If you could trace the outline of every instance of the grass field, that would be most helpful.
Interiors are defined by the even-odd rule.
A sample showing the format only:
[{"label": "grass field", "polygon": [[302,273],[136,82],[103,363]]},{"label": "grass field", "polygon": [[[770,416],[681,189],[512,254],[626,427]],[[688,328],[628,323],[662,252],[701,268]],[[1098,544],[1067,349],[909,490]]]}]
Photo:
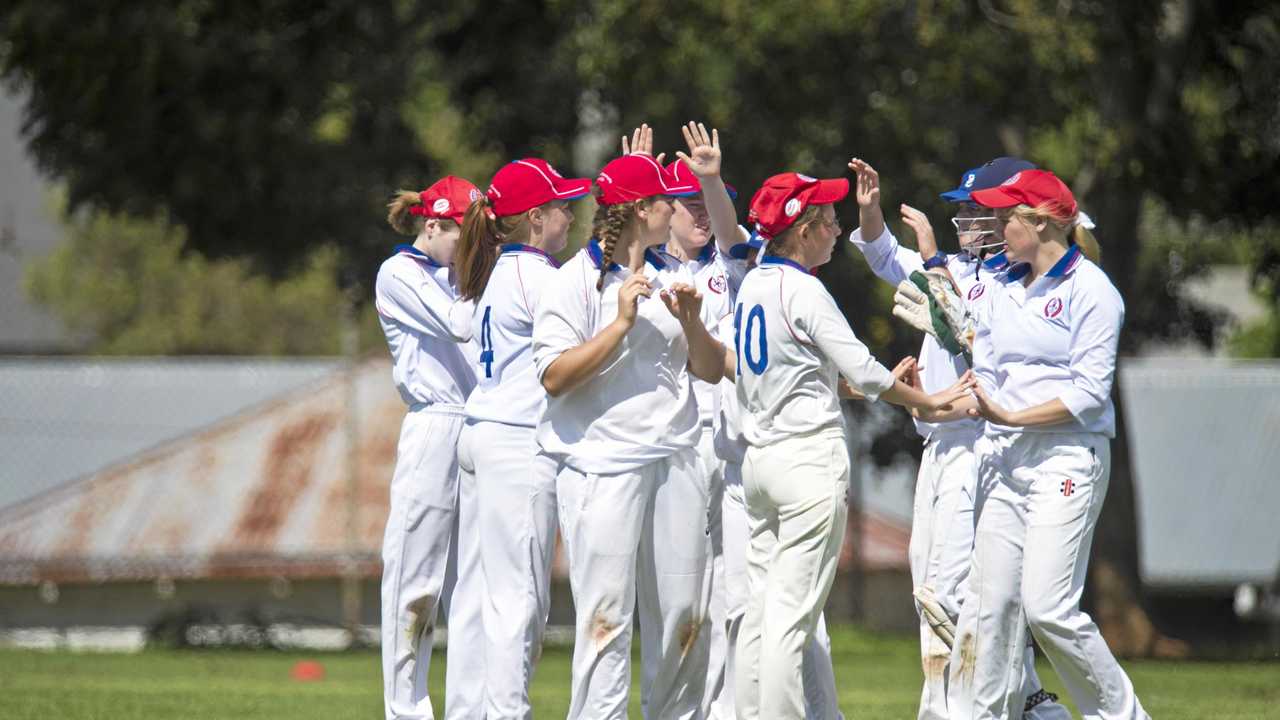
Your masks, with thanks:
[{"label": "grass field", "polygon": [[[150,651],[129,655],[0,650],[0,718],[7,720],[158,720],[191,719],[273,720],[381,717],[379,659],[374,652],[292,654],[269,651]],[[1125,662],[1147,710],[1158,720],[1280,718],[1280,663]],[[872,635],[846,626],[833,632],[834,661],[843,710],[850,720],[913,719],[920,675],[912,638]],[[540,665],[533,690],[537,717],[560,718],[566,713],[570,653],[567,649],[549,649]],[[327,674],[323,680],[301,683],[290,678],[291,667],[304,658],[321,661]],[[443,661],[433,663],[434,688],[442,688]],[[1050,689],[1060,689],[1050,668],[1040,669]],[[632,697],[632,718],[639,718],[637,682]]]}]

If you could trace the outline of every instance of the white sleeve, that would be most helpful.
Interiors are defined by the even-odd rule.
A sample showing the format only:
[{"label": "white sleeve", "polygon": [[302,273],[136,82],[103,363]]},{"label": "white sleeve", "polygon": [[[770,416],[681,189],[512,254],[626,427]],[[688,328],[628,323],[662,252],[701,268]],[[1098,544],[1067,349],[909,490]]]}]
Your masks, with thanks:
[{"label": "white sleeve", "polygon": [[857,228],[850,234],[849,239],[865,257],[871,269],[876,276],[896,287],[902,281],[908,278],[911,272],[924,269],[923,260],[918,252],[902,247],[886,226],[880,236],[870,241],[865,240],[861,232],[861,228]]},{"label": "white sleeve", "polygon": [[473,321],[477,303],[473,300],[458,300],[453,303],[450,309],[449,320],[451,333],[458,342],[469,342],[473,334]]},{"label": "white sleeve", "polygon": [[1070,336],[1069,346],[1072,387],[1059,398],[1078,420],[1085,413],[1104,407],[1110,397],[1115,370],[1119,335],[1123,323],[1124,307],[1121,298],[1110,284],[1092,283],[1092,287],[1078,288],[1071,294],[1069,310]]},{"label": "white sleeve", "polygon": [[456,342],[465,342],[471,333],[468,327],[465,337],[460,337],[455,331],[452,318],[461,311],[454,311],[455,301],[448,297],[430,276],[411,278],[386,267],[380,271],[376,284],[375,297],[376,310],[379,314],[429,336]]},{"label": "white sleeve", "polygon": [[788,315],[795,320],[798,329],[805,333],[822,352],[837,368],[850,385],[873,401],[895,384],[895,379],[889,370],[875,360],[867,348],[856,336],[830,294],[814,280],[792,294],[789,302]]},{"label": "white sleeve", "polygon": [[969,301],[968,305],[974,325],[974,337],[972,349],[973,371],[986,391],[993,394],[997,389],[997,381],[995,371],[995,359],[990,337],[991,323],[995,320],[992,316],[993,304],[992,297],[1003,289],[997,286],[997,281],[993,279],[985,283],[986,290],[976,301]]},{"label": "white sleeve", "polygon": [[[543,377],[547,369],[561,354],[589,340],[594,335],[590,320],[594,307],[587,307],[592,299],[585,291],[582,264],[573,263],[560,269],[541,291],[535,312],[532,341],[533,359],[539,379]],[[593,283],[588,290],[592,293],[598,294]]]}]

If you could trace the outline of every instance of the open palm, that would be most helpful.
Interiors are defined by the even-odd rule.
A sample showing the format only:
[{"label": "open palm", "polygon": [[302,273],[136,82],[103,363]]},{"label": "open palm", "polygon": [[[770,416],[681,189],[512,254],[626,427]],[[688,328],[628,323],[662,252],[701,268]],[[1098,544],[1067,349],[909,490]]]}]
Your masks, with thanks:
[{"label": "open palm", "polygon": [[711,177],[719,175],[721,166],[721,150],[719,145],[718,132],[714,127],[709,134],[702,123],[691,122],[681,128],[689,150],[688,154],[679,151],[677,155],[690,169],[697,177]]}]

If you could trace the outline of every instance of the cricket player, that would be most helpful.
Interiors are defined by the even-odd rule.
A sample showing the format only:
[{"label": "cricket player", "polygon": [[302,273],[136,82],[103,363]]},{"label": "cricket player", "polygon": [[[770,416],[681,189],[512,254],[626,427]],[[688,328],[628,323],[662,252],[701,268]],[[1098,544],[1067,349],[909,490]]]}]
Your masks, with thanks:
[{"label": "cricket player", "polygon": [[402,424],[390,494],[390,511],[384,535],[381,624],[385,714],[388,720],[435,718],[428,693],[429,667],[438,608],[444,599],[448,613],[450,634],[446,682],[447,718],[480,717],[483,697],[483,654],[474,652],[481,642],[479,610],[482,595],[473,511],[474,487],[459,488],[456,444],[464,422],[463,406],[477,382],[466,343],[460,344],[449,320],[457,298],[453,259],[464,211],[480,193],[470,182],[449,175],[420,193],[402,192],[391,202],[388,220],[395,230],[415,238],[412,244],[400,245],[380,267],[375,286],[376,309],[393,359],[393,379],[409,410]]},{"label": "cricket player", "polygon": [[533,336],[534,362],[549,399],[536,435],[543,452],[557,463],[557,498],[577,616],[569,718],[626,719],[630,680],[630,637],[638,605],[645,666],[641,696],[646,718],[697,718],[706,675],[706,653],[697,642],[707,611],[702,586],[706,563],[707,495],[705,472],[695,449],[701,429],[688,374],[714,382],[724,375],[724,348],[709,335],[699,316],[701,299],[686,268],[672,267],[652,249],[668,240],[673,198],[695,193],[694,186],[680,183],[650,155],[632,153],[608,162],[597,178],[599,204],[591,243],[559,269],[537,308]]},{"label": "cricket player", "polygon": [[481,564],[486,592],[482,607],[485,642],[483,648],[486,669],[484,718],[524,720],[533,717],[528,692],[549,610],[556,527],[555,464],[537,452],[535,429],[546,403],[532,358],[533,322],[540,299],[560,267],[551,254],[563,250],[573,218],[569,203],[590,193],[590,179],[566,179],[543,159],[530,158],[510,162],[496,173],[486,193],[471,206],[464,220],[456,259],[461,299],[475,303],[469,335],[477,340],[470,360],[479,380],[465,407],[466,421],[459,443],[459,463],[464,476],[473,475],[477,489]]},{"label": "cricket player", "polygon": [[[909,558],[920,621],[920,646],[924,680],[918,712],[918,720],[947,720],[947,665],[973,548],[976,467],[973,449],[984,424],[980,419],[966,417],[942,424],[915,420],[916,431],[925,441],[914,497]],[[931,227],[922,212],[902,204],[902,219],[916,234],[918,252],[901,246],[885,224],[881,208],[878,172],[858,158],[850,164],[857,176],[860,225],[849,237],[877,276],[897,287],[917,271],[944,270],[962,298],[980,298],[1003,264],[998,255],[1004,244],[994,238],[994,215],[969,200],[973,191],[995,187],[1017,172],[1035,167],[1020,158],[1001,157],[964,173],[957,187],[940,197],[956,205],[955,223],[961,251],[950,255],[940,253]],[[918,358],[923,391],[936,392],[954,384],[968,367],[962,355],[954,355],[932,335],[926,333]],[[1069,720],[1070,714],[1052,694],[1043,690],[1034,668],[1034,650],[1028,645],[1024,654],[1026,689],[1025,717],[1043,720]]]},{"label": "cricket player", "polygon": [[936,421],[963,412],[988,421],[978,447],[977,527],[971,576],[962,606],[949,672],[948,707],[952,718],[1011,718],[1022,712],[1021,653],[1028,626],[1086,719],[1148,719],[1127,675],[1113,657],[1093,621],[1079,608],[1092,538],[1107,488],[1115,414],[1110,396],[1124,307],[1118,292],[1096,262],[1100,254],[1094,236],[1084,227],[1072,192],[1053,172],[1025,169],[994,188],[972,192],[972,201],[995,212],[996,237],[1005,244],[1009,268],[973,306],[975,316],[974,371],[979,381],[970,398],[948,413],[927,413]]},{"label": "cricket player", "polygon": [[821,180],[791,172],[770,177],[752,199],[750,217],[769,244],[769,252],[743,281],[734,313],[736,390],[747,448],[743,470],[750,539],[747,555],[749,598],[739,637],[735,675],[736,711],[742,720],[804,718],[802,656],[832,585],[845,528],[850,467],[838,392],[839,376],[864,396],[927,409],[943,407],[968,392],[961,383],[933,397],[908,386],[872,358],[819,280],[811,275],[812,269],[829,261],[839,230],[832,205],[848,195],[847,179]]}]

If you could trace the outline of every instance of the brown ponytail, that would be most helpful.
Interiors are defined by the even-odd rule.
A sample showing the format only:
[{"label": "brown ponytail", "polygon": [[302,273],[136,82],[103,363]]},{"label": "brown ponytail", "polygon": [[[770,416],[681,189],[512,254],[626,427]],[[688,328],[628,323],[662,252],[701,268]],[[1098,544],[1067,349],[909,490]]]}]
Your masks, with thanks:
[{"label": "brown ponytail", "polygon": [[402,235],[413,236],[420,234],[426,222],[423,217],[410,213],[413,207],[422,205],[421,195],[417,192],[402,190],[398,190],[388,205],[389,210],[387,220],[394,231]]},{"label": "brown ponytail", "polygon": [[454,268],[458,275],[460,297],[464,300],[478,300],[483,294],[497,260],[500,247],[506,243],[522,243],[528,239],[530,230],[525,213],[497,218],[493,213],[491,201],[484,195],[469,206],[463,220],[455,252]]},{"label": "brown ponytail", "polygon": [[613,259],[613,253],[627,221],[634,217],[636,208],[634,203],[626,202],[610,205],[598,205],[593,220],[593,234],[602,246],[602,256],[600,266],[600,274],[596,285],[597,291],[603,292],[604,282]]}]

